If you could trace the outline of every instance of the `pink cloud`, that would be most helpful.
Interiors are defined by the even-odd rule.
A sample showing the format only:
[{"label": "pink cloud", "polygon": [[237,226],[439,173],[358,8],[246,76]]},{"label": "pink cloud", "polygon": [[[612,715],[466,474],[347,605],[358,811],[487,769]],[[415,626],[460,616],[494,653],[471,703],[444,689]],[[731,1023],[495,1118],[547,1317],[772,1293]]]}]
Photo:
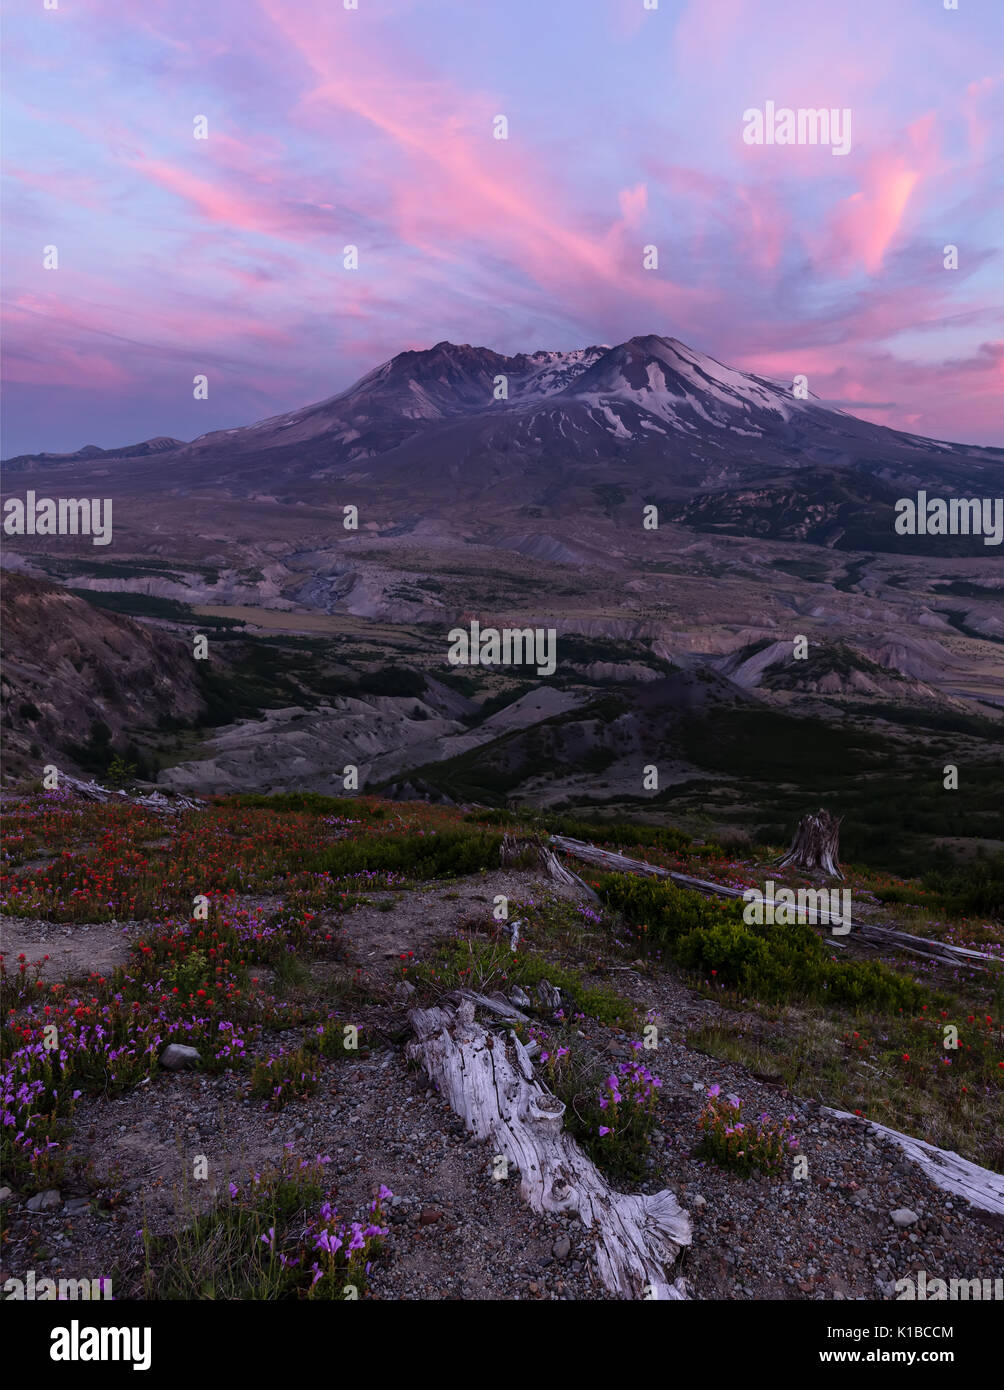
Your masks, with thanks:
[{"label": "pink cloud", "polygon": [[223,186],[219,183],[200,178],[181,168],[153,160],[134,161],[134,167],[162,188],[189,202],[207,220],[248,231],[263,233],[288,230],[288,221],[275,206],[267,201],[256,201]]},{"label": "pink cloud", "polygon": [[879,151],[868,158],[861,175],[861,187],[841,201],[834,210],[821,237],[810,240],[815,268],[839,275],[863,268],[871,275],[879,274],[889,250],[899,234],[909,205],[923,178],[933,170],[937,159],[934,117],[928,114],[907,127],[905,149]]},{"label": "pink cloud", "polygon": [[[387,138],[399,162],[382,155],[382,165],[393,185],[393,207],[400,220],[399,234],[420,250],[445,260],[469,258],[472,239],[519,267],[543,287],[566,298],[587,288],[591,295],[627,294],[656,300],[667,313],[702,302],[702,293],[669,282],[664,276],[643,278],[640,245],[635,260],[610,253],[610,238],[618,226],[613,221],[602,236],[575,227],[551,178],[533,164],[533,144],[515,123],[507,142],[492,139],[492,119],[500,110],[487,96],[456,91],[446,82],[415,74],[414,56],[404,60],[382,46],[378,57],[354,44],[339,16],[319,18],[273,0],[262,0],[266,12],[318,81],[302,102],[303,112],[341,110]],[[629,216],[641,213],[637,189],[629,195]]]},{"label": "pink cloud", "polygon": [[774,192],[762,187],[738,185],[735,191],[746,227],[745,236],[738,228],[745,258],[753,265],[763,270],[772,271],[779,265],[790,233],[790,219]]},{"label": "pink cloud", "polygon": [[984,342],[972,357],[940,363],[916,362],[868,347],[808,346],[750,354],[736,364],[780,381],[791,381],[795,373],[806,374],[810,391],[823,400],[853,403],[846,407],[851,413],[878,424],[903,429],[933,438],[952,439],[957,434],[960,408],[965,409],[967,437],[992,440],[999,434],[1002,379],[1004,375],[1004,341]]},{"label": "pink cloud", "polygon": [[963,104],[963,113],[966,119],[969,147],[971,152],[978,161],[982,161],[990,134],[990,121],[982,110],[984,100],[999,83],[1001,79],[988,76],[968,83]]},{"label": "pink cloud", "polygon": [[620,206],[624,227],[637,228],[648,205],[647,188],[645,184],[639,183],[632,188],[621,190],[618,195],[618,202]]}]

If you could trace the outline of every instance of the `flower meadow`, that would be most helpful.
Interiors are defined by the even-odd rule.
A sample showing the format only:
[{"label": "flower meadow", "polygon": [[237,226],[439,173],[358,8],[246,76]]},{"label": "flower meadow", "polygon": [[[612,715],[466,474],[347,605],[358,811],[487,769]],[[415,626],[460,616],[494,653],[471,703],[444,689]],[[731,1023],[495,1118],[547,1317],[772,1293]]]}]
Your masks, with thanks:
[{"label": "flower meadow", "polygon": [[[243,806],[240,797],[167,818],[131,804],[81,804],[56,791],[12,804],[5,814],[6,830],[0,868],[0,900],[9,915],[82,922],[148,920],[189,912],[195,896],[278,892],[300,905],[350,906],[364,891],[399,886],[410,881],[470,872],[498,863],[499,834],[479,829],[460,830],[435,809],[419,805],[392,819],[373,801],[345,802],[346,813],[325,818],[312,811]],[[48,862],[32,863],[40,855]]]},{"label": "flower meadow", "polygon": [[[164,1048],[171,1042],[197,1048],[204,1071],[248,1071],[250,1097],[272,1111],[317,1088],[319,1059],[349,1055],[339,1013],[283,1001],[265,989],[255,967],[279,971],[286,959],[339,953],[337,928],[326,923],[358,902],[368,890],[398,886],[416,877],[467,872],[497,860],[498,835],[475,828],[461,832],[433,808],[418,806],[392,818],[375,801],[339,802],[337,816],[277,803],[242,805],[240,798],[167,818],[128,803],[82,803],[58,791],[14,802],[7,811],[0,882],[4,912],[56,922],[128,922],[129,962],[106,976],[95,973],[80,981],[47,984],[41,977],[45,960],[0,961],[2,1123],[0,1127],[0,1162],[18,1184],[39,1189],[59,1182],[67,1161],[67,1140],[76,1101],[85,1093],[111,1095],[153,1076]],[[281,904],[266,909],[245,905],[249,895],[281,894]],[[202,898],[205,920],[189,916]]]},{"label": "flower meadow", "polygon": [[226,1195],[213,1209],[179,1232],[155,1238],[145,1229],[137,1233],[143,1244],[145,1286],[150,1297],[183,1299],[198,1298],[264,1300],[355,1300],[366,1292],[372,1265],[383,1250],[389,1231],[383,1210],[394,1194],[381,1184],[359,1220],[342,1219],[336,1206],[337,1192],[327,1179],[328,1155],[297,1159],[292,1143],[286,1143],[279,1161],[239,1182],[229,1181]]},{"label": "flower meadow", "polygon": [[[295,799],[233,799],[164,817],[128,802],[95,804],[48,792],[8,804],[0,868],[2,907],[9,915],[56,923],[121,923],[125,963],[65,980],[52,979],[47,955],[0,959],[0,1159],[5,1179],[22,1196],[78,1181],[91,1191],[105,1183],[74,1143],[76,1111],[89,1098],[111,1097],[150,1082],[172,1085],[159,1062],[171,1042],[195,1049],[203,1074],[234,1073],[249,1105],[273,1114],[319,1088],[329,1064],[369,1054],[365,1029],[332,1004],[359,995],[361,970],[346,969],[340,937],[341,918],[371,892],[496,865],[499,835],[419,804],[394,814],[369,798],[322,807]],[[326,1155],[298,1161],[287,1151],[277,1167],[231,1183],[227,1199],[171,1236],[142,1233],[149,1296],[343,1299],[361,1297],[388,1231],[381,1209],[391,1194],[381,1187],[360,1220],[337,1209],[335,1189],[325,1181]],[[303,962],[327,958],[332,965],[318,990]]]},{"label": "flower meadow", "polygon": [[[3,1009],[2,1114],[0,1161],[19,1184],[41,1188],[58,1184],[65,1171],[68,1122],[82,1093],[110,1095],[136,1085],[155,1074],[165,1046],[177,1042],[197,1049],[205,1072],[249,1071],[249,1093],[271,1111],[317,1087],[317,1058],[347,1056],[341,1015],[327,1009],[306,1008],[272,997],[251,969],[274,958],[278,936],[252,914],[238,911],[215,926],[193,922],[166,924],[162,934],[142,937],[133,944],[128,963],[107,977],[92,973],[80,986],[36,980],[27,997],[21,965],[13,976],[0,961],[0,995]],[[273,1040],[294,1030],[305,1034],[295,1048]],[[317,932],[314,947],[329,946],[330,932]],[[309,935],[310,923],[296,922],[298,936]]]},{"label": "flower meadow", "polygon": [[[166,817],[127,803],[94,805],[51,794],[13,803],[0,868],[4,910],[32,922],[105,924],[102,937],[123,942],[116,967],[54,981],[44,953],[0,958],[0,1157],[5,1179],[22,1197],[75,1179],[94,1189],[96,1181],[74,1146],[74,1126],[92,1101],[143,1085],[172,1086],[159,1061],[170,1042],[196,1049],[201,1073],[234,1075],[236,1097],[269,1133],[282,1109],[312,1095],[329,1079],[329,1064],[369,1054],[367,1033],[346,1009],[370,995],[346,959],[341,923],[370,893],[498,868],[500,822],[430,805],[299,798],[230,798]],[[565,1105],[565,1124],[613,1186],[658,1182],[668,1113],[653,1051],[637,1040],[645,1021],[637,987],[674,961],[692,992],[714,998],[728,1027],[728,1010],[743,1010],[734,1061],[755,1071],[742,1048],[796,1050],[787,1031],[774,1027],[790,1000],[828,1022],[826,1038],[841,1085],[867,1072],[922,1098],[937,1124],[952,1116],[980,1136],[1003,1074],[1001,1011],[949,1002],[922,981],[874,961],[840,960],[809,928],[781,938],[747,930],[733,908],[671,886],[603,874],[595,883],[604,905],[584,905],[542,886],[509,905],[510,922],[488,922],[480,909],[423,961],[394,944],[399,976],[433,998],[460,988],[518,996],[529,1013],[513,1030],[532,1049],[536,1075]],[[148,1296],[186,1298],[350,1299],[361,1296],[388,1234],[385,1187],[340,1212],[325,1153],[296,1158],[288,1145],[276,1165],[229,1182],[213,1208],[170,1236],[141,1232]],[[785,1173],[798,1146],[788,1119],[745,1118],[741,1101],[710,1088],[698,1118],[695,1156],[742,1176]],[[684,851],[670,838],[650,852],[675,861]],[[946,1042],[947,1027],[957,1028],[958,1048]]]},{"label": "flower meadow", "polygon": [[766,1113],[759,1114],[755,1122],[743,1118],[741,1098],[721,1096],[721,1087],[716,1084],[708,1088],[706,1103],[697,1121],[700,1138],[696,1153],[744,1177],[758,1170],[772,1177],[780,1177],[786,1172],[786,1163],[797,1150],[799,1142],[788,1132],[795,1116],[787,1116],[780,1124],[774,1123]]}]

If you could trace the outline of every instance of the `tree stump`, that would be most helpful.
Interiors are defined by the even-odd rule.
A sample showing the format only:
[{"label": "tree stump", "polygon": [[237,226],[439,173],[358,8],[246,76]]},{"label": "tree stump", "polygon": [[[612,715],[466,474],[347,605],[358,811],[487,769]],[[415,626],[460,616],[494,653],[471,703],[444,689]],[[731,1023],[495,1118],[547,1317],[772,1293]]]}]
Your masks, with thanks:
[{"label": "tree stump", "polygon": [[779,861],[779,867],[793,867],[808,871],[820,870],[824,873],[842,880],[843,876],[838,867],[838,847],[840,818],[833,817],[828,811],[820,809],[815,815],[810,814],[803,817],[797,827],[789,849]]},{"label": "tree stump", "polygon": [[540,836],[521,838],[513,834],[506,833],[503,837],[500,848],[500,864],[502,868],[520,867],[537,869],[556,882],[570,888],[574,887],[594,902],[600,901],[595,892],[577,875],[565,867]]}]

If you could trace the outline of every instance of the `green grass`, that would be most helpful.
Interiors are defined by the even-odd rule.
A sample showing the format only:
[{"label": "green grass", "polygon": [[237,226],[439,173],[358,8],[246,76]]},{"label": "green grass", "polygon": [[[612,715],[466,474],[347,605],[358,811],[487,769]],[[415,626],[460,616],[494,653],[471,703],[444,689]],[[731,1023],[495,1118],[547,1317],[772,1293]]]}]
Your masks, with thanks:
[{"label": "green grass", "polygon": [[69,592],[99,608],[132,617],[147,617],[171,620],[207,629],[231,629],[243,627],[243,622],[231,618],[196,615],[191,605],[177,600],[150,595],[121,591],[99,591],[70,587]]},{"label": "green grass", "polygon": [[[973,1016],[948,1010],[949,1019],[918,1014],[890,1016],[886,1013],[798,1007],[786,1008],[771,1019],[761,1016],[751,1025],[746,1007],[743,1021],[724,1019],[687,1033],[688,1046],[786,1087],[792,1094],[813,1098],[836,1109],[857,1112],[904,1133],[916,1135],[996,1171],[1004,1171],[1004,1140],[999,1127],[999,1066],[1004,1050],[1001,1033]],[[945,1049],[941,1030],[945,1021],[959,1026],[959,1049]]]},{"label": "green grass", "polygon": [[472,874],[484,869],[496,869],[499,864],[501,836],[487,832],[460,830],[444,830],[426,835],[389,835],[363,841],[345,840],[326,848],[306,859],[302,867],[305,872],[327,872],[336,877],[367,871],[395,871],[417,880],[454,877]]},{"label": "green grass", "polygon": [[[411,966],[408,978],[444,993],[464,987],[483,994],[500,990],[507,995],[518,985],[533,996],[533,989],[544,979],[559,988],[575,1010],[609,1026],[628,1028],[635,1027],[639,1021],[633,1005],[611,988],[587,983],[579,970],[561,964],[537,950],[521,948],[513,955],[506,939],[491,940],[474,934],[466,934],[456,939],[441,943],[431,961]],[[510,904],[511,916],[517,915]]]},{"label": "green grass", "polygon": [[[313,1248],[313,1237],[318,1230],[338,1231],[337,1214],[326,1220],[321,1214],[321,1202],[335,1197],[323,1164],[298,1162],[287,1152],[282,1160],[236,1186],[237,1192],[174,1233],[155,1238],[144,1228],[143,1296],[154,1300],[279,1301],[310,1299],[337,1301],[364,1296],[367,1288],[366,1264],[378,1255],[384,1243],[380,1237],[367,1239],[364,1248],[347,1254],[347,1240],[333,1256]],[[317,1260],[323,1276],[313,1283],[311,1265]],[[290,1262],[284,1267],[280,1257],[284,1253]]]}]

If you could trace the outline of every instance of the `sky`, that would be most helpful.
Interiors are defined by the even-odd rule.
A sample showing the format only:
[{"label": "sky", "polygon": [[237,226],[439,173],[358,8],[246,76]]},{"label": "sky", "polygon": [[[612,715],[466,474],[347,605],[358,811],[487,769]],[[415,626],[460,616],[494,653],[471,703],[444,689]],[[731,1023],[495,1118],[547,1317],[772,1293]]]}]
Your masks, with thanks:
[{"label": "sky", "polygon": [[[963,443],[1004,445],[1004,2],[996,0],[778,0],[564,0],[333,0],[7,0],[4,36],[3,454],[117,446],[164,434],[189,439],[329,398],[389,356],[449,339],[511,352],[617,343],[640,333],[675,337],[725,363],[788,382],[804,373],[815,396],[877,423]],[[746,143],[744,112],[775,107],[850,110],[851,146]],[[195,376],[208,378],[208,398],[195,400]],[[947,245],[958,247],[958,269],[945,268]],[[659,267],[645,269],[645,247],[656,247]],[[348,245],[358,247],[358,269],[345,266]]]}]

